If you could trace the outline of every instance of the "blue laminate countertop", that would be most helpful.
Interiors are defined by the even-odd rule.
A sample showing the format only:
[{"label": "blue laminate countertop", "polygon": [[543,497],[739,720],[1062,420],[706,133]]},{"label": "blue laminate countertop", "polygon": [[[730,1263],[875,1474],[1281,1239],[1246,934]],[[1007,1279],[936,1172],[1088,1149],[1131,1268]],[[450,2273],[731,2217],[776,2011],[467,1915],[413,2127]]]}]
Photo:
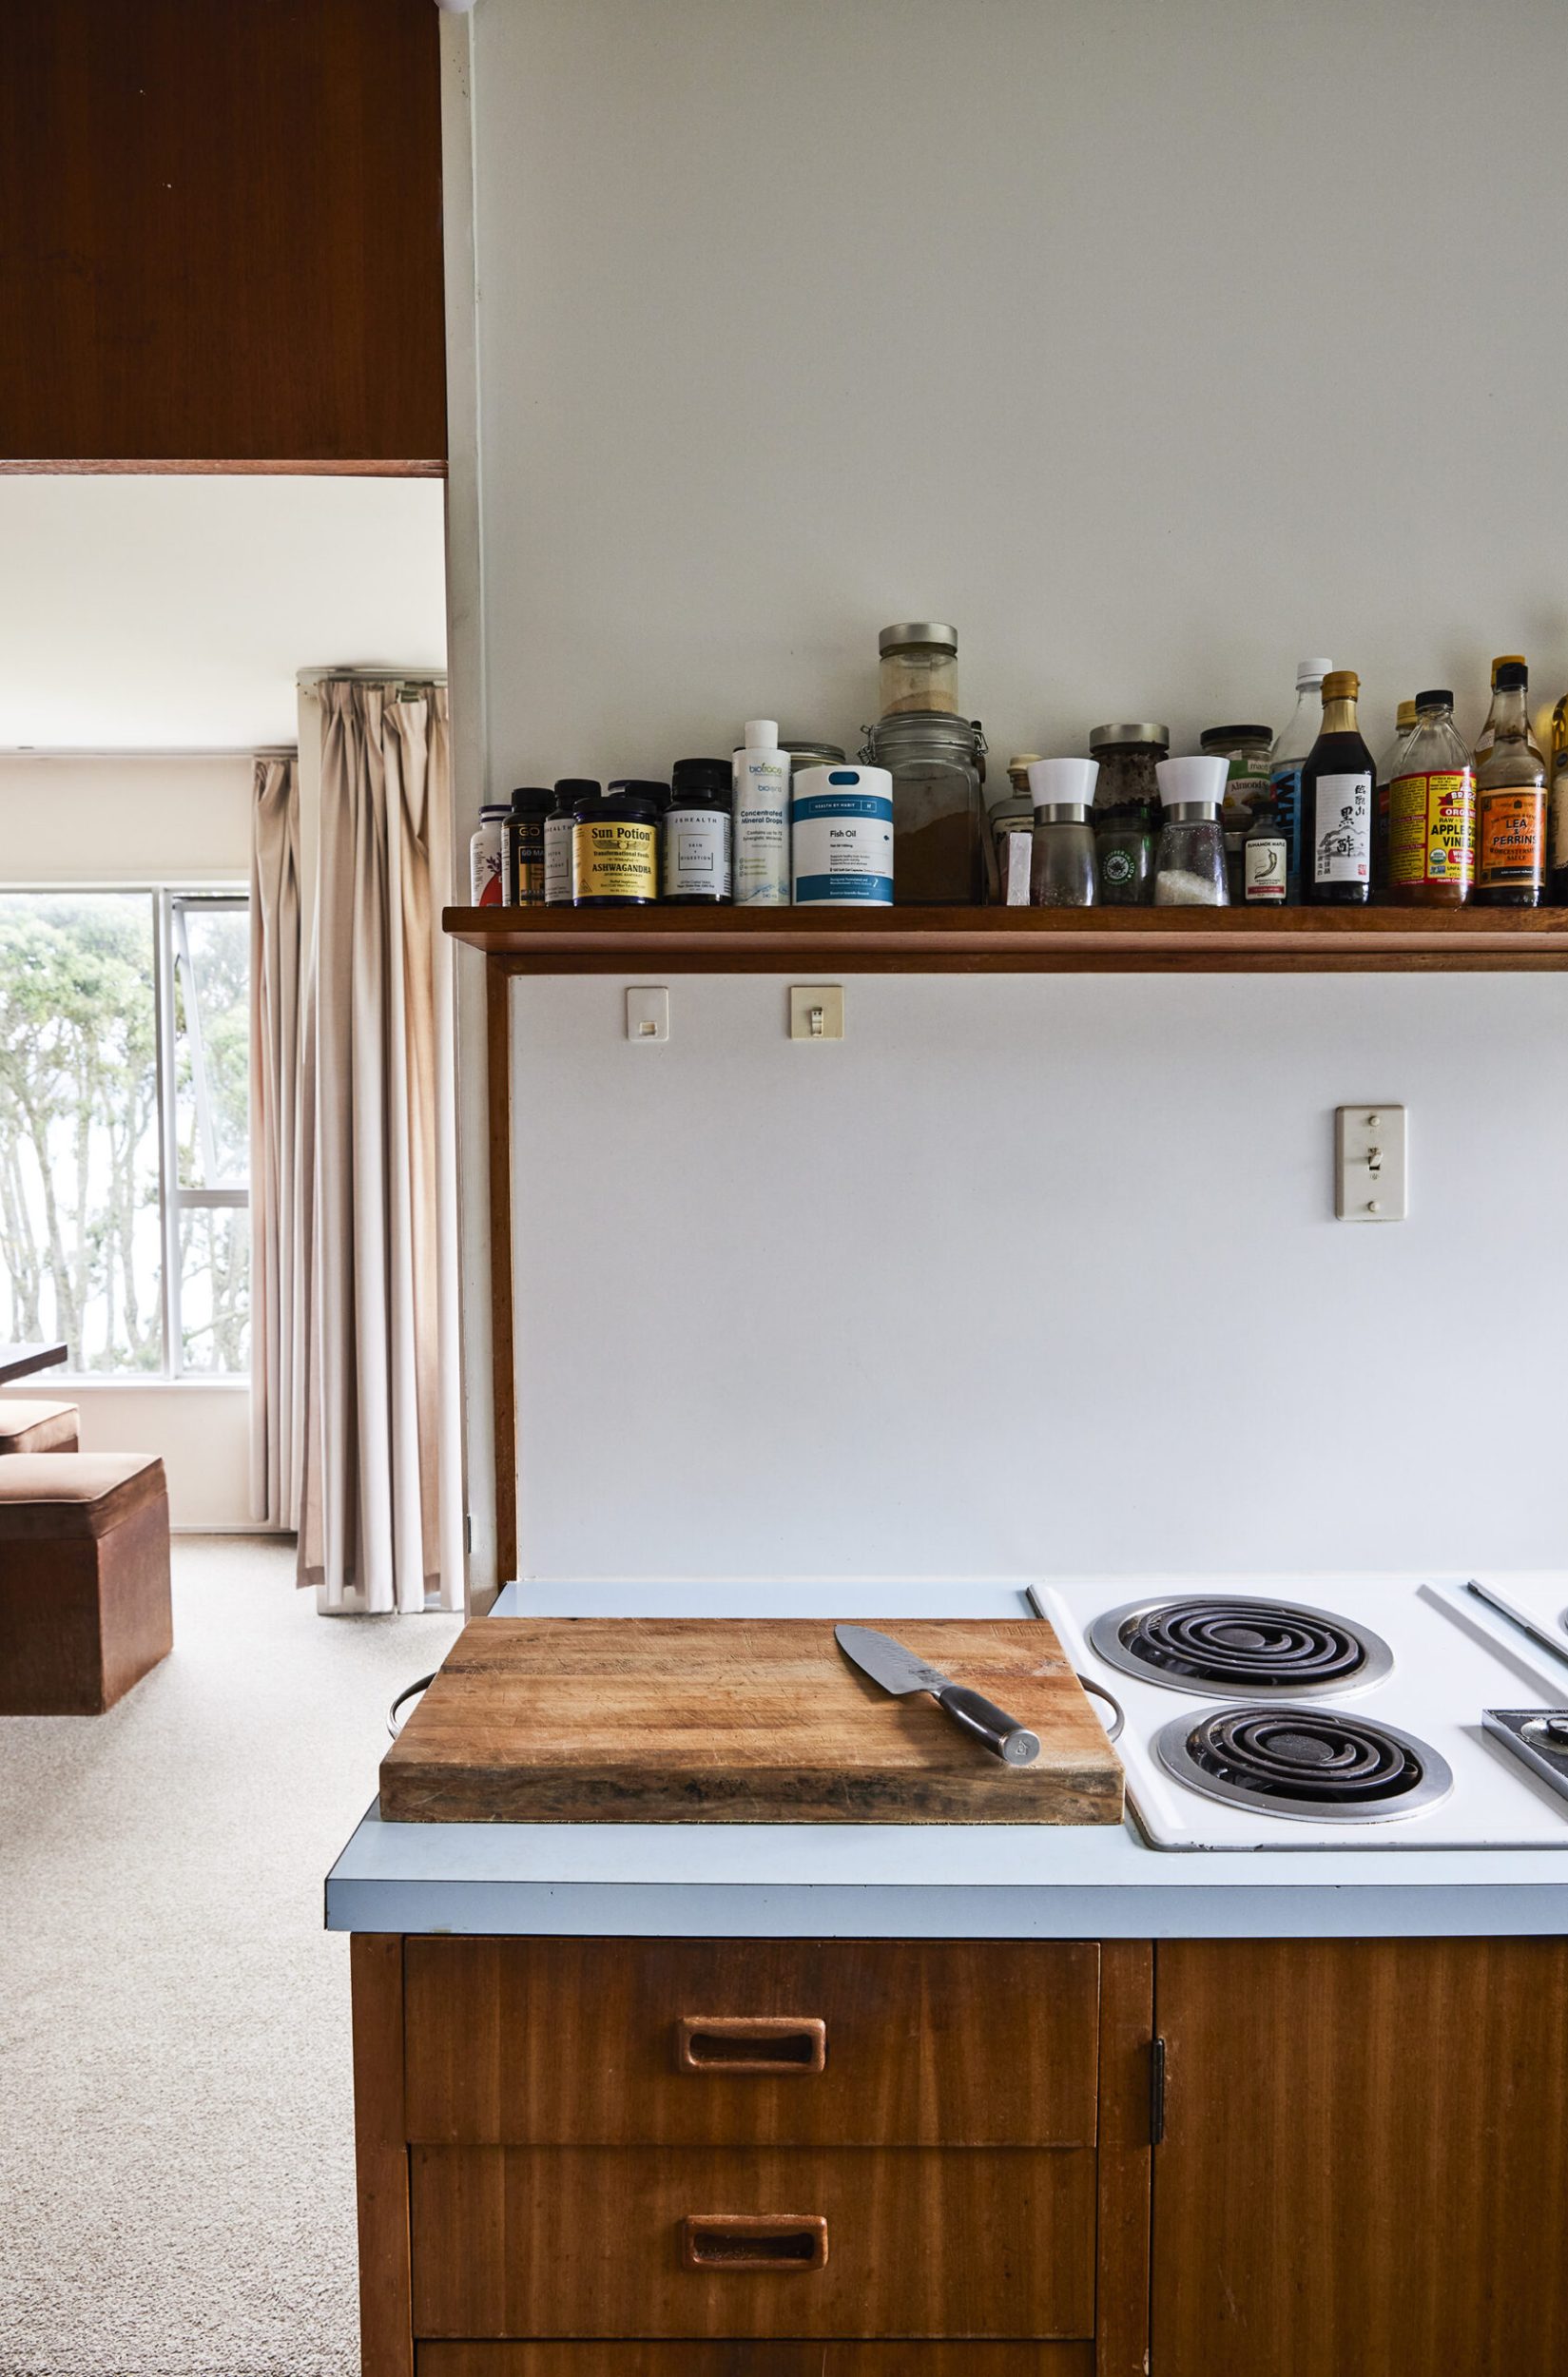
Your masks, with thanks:
[{"label": "blue laminate countertop", "polygon": [[[1127,1826],[382,1825],[373,1803],[326,1879],[327,1928],[359,1932],[704,1937],[1102,1938],[1541,1935],[1568,1932],[1568,1850],[1352,1849],[1158,1852]],[[842,1586],[732,1587],[629,1584],[508,1588],[493,1614],[587,1616],[698,1615],[842,1615]],[[963,1584],[962,1615],[1005,1618],[1033,1614],[1020,1590],[1001,1583]],[[899,1585],[898,1607],[907,1616],[956,1615],[953,1587]]]}]

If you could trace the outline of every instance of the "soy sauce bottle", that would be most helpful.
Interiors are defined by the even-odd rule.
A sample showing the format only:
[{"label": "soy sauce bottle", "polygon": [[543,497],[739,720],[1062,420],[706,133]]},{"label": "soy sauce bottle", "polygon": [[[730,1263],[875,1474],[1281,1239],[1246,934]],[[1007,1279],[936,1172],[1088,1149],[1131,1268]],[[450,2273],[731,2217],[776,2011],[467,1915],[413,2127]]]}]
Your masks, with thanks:
[{"label": "soy sauce bottle", "polygon": [[1370,889],[1375,763],[1357,724],[1358,675],[1353,670],[1331,671],[1323,678],[1323,726],[1301,772],[1301,898],[1307,903],[1366,904]]}]

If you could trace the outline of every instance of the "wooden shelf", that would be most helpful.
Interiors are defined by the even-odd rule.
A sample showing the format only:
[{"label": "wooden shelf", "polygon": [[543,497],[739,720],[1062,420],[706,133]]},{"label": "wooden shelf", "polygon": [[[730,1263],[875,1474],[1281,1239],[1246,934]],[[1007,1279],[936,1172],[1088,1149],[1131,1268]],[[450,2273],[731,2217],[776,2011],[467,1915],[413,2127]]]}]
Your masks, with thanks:
[{"label": "wooden shelf", "polygon": [[506,972],[554,975],[658,971],[833,974],[851,972],[1265,972],[1540,971],[1568,969],[1568,908],[1526,910],[1287,909],[1282,911],[1172,909],[1060,911],[998,908],[901,908],[836,912],[828,908],[756,910],[657,906],[640,910],[449,908],[442,918],[447,933],[503,963]]}]

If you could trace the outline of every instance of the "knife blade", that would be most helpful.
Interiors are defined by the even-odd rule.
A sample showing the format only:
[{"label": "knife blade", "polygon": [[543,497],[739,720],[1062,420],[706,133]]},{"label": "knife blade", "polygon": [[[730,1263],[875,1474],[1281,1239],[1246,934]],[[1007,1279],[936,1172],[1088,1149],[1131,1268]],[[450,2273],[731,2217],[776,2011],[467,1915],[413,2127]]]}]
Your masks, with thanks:
[{"label": "knife blade", "polygon": [[895,1638],[870,1628],[842,1624],[835,1627],[835,1639],[845,1656],[888,1693],[899,1696],[930,1691],[947,1715],[964,1731],[1011,1767],[1034,1764],[1040,1751],[1039,1737],[975,1690],[954,1682],[944,1672],[916,1656]]}]

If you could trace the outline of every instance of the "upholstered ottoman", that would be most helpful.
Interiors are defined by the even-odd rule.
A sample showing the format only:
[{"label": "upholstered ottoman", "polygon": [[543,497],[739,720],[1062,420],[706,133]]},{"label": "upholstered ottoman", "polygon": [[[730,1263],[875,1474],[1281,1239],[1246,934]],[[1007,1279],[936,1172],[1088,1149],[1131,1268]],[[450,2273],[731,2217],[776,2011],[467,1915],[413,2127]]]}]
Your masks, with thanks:
[{"label": "upholstered ottoman", "polygon": [[168,1652],[172,1645],[167,1499],[163,1461],[141,1456],[28,1453],[0,1459],[0,1714],[95,1714],[107,1709]]},{"label": "upholstered ottoman", "polygon": [[28,1453],[75,1453],[79,1448],[79,1406],[67,1402],[4,1399],[0,1401],[0,1457]]}]

